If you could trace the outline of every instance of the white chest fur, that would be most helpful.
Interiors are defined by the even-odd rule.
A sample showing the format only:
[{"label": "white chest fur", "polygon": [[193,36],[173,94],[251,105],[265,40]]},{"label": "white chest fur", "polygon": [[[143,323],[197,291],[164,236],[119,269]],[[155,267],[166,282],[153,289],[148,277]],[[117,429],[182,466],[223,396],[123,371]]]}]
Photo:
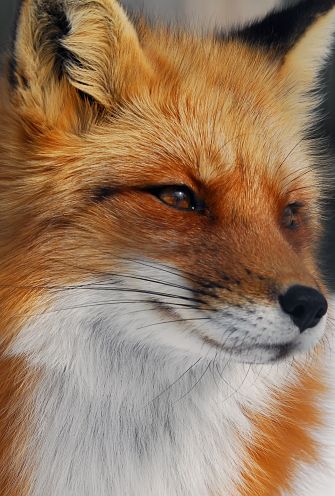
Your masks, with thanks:
[{"label": "white chest fur", "polygon": [[109,304],[111,295],[77,289],[72,291],[50,312],[35,318],[19,335],[13,351],[18,354],[28,354],[32,365],[42,366],[42,377],[36,395],[36,405],[33,414],[36,421],[32,448],[37,455],[34,464],[35,479],[31,496],[188,496],[235,495],[234,482],[238,480],[245,453],[241,437],[247,440],[251,434],[250,427],[243,413],[243,407],[261,410],[268,408],[269,386],[290,380],[290,369],[289,365],[253,367],[203,357],[194,353],[185,353],[157,344],[151,347],[145,339],[140,345],[134,332],[150,320],[150,311],[141,303],[127,304],[126,312]]}]

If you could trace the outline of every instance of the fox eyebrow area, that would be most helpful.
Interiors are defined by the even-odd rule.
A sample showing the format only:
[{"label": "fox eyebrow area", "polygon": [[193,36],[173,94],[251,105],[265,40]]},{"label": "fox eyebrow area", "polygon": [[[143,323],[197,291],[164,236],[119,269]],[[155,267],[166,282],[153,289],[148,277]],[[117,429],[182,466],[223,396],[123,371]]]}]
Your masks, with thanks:
[{"label": "fox eyebrow area", "polygon": [[91,200],[95,203],[101,203],[111,197],[117,194],[120,190],[120,189],[115,187],[109,186],[102,186],[94,189],[91,195]]}]

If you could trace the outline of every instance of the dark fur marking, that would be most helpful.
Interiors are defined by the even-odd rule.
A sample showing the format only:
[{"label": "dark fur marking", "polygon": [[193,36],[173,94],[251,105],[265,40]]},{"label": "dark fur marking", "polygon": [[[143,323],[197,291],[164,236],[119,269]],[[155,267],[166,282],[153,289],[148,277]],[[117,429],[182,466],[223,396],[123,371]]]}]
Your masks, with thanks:
[{"label": "dark fur marking", "polygon": [[199,280],[199,285],[200,283],[201,287],[208,289],[216,289],[220,287],[221,287],[221,285],[213,281],[203,280]]},{"label": "dark fur marking", "polygon": [[16,89],[18,85],[18,79],[16,71],[17,71],[17,63],[14,53],[9,60],[8,65],[8,79],[10,86],[14,89]]},{"label": "dark fur marking", "polygon": [[15,55],[13,54],[11,58],[8,60],[7,69],[7,75],[10,86],[15,90],[20,84],[20,82],[24,89],[30,88],[29,87],[29,82],[27,78],[21,73],[20,73]]},{"label": "dark fur marking", "polygon": [[117,193],[117,189],[109,186],[102,186],[102,187],[95,188],[97,189],[93,192],[92,199],[95,203],[100,203],[115,195]]},{"label": "dark fur marking", "polygon": [[[54,52],[55,59],[54,66],[55,75],[60,79],[65,76],[70,79],[69,67],[74,66],[83,67],[82,61],[70,50],[65,47],[63,41],[70,33],[72,28],[71,23],[67,15],[63,1],[46,1],[41,7],[39,14],[43,20],[47,15],[48,22],[43,34],[43,40]],[[88,94],[87,94],[82,90],[78,90],[78,94],[82,100],[91,105],[96,104],[95,100]]]},{"label": "dark fur marking", "polygon": [[71,25],[69,20],[65,12],[64,7],[61,3],[54,2],[52,3],[48,3],[47,13],[53,25],[55,26],[62,37],[66,37],[70,33]]},{"label": "dark fur marking", "polygon": [[97,105],[97,103],[92,96],[86,93],[81,90],[77,90],[78,94],[80,98],[84,103],[87,103],[92,106],[95,105],[93,104]]},{"label": "dark fur marking", "polygon": [[305,0],[283,11],[271,13],[261,21],[251,25],[241,30],[236,31],[227,36],[221,37],[224,39],[238,39],[250,45],[263,47],[267,50],[272,50],[276,56],[282,57],[294,46],[307,30],[317,19],[331,10],[335,5],[335,0]]},{"label": "dark fur marking", "polygon": [[12,32],[10,48],[11,56],[8,65],[8,79],[10,86],[15,90],[18,84],[17,69],[17,62],[15,54],[15,48],[17,35],[18,25],[21,13],[23,2],[25,0],[21,0],[16,11],[15,17],[12,29]]},{"label": "dark fur marking", "polygon": [[40,47],[49,47],[54,53],[55,58],[54,67],[56,75],[60,78],[66,74],[67,70],[66,65],[80,65],[81,63],[79,59],[69,50],[63,45],[63,41],[69,34],[71,30],[71,24],[66,14],[65,7],[61,1],[54,0],[42,2],[37,13],[36,13],[38,22],[41,22],[45,25],[40,37],[39,42]]},{"label": "dark fur marking", "polygon": [[59,76],[60,77],[65,74],[66,74],[68,65],[75,65],[80,66],[81,62],[72,52],[66,49],[62,44],[60,39],[57,44],[56,55],[55,65],[55,69]]},{"label": "dark fur marking", "polygon": [[61,0],[56,0],[50,1],[44,0],[46,1],[40,3],[38,11],[36,13],[38,20],[46,22],[45,21],[46,16],[48,20],[48,24],[50,28],[50,32],[44,33],[51,38],[49,39],[58,39],[66,36],[70,33],[71,25],[65,11],[65,8]]}]

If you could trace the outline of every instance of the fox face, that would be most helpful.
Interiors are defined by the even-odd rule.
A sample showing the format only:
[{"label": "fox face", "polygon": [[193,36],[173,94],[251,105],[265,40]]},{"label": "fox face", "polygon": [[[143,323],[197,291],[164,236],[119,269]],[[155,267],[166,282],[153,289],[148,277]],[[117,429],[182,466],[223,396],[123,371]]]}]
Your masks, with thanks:
[{"label": "fox face", "polygon": [[[15,38],[1,84],[0,113],[0,412],[0,493],[10,496],[81,495],[122,496],[304,495],[313,465],[321,467],[320,443],[313,435],[325,423],[321,404],[326,390],[327,363],[323,347],[329,333],[326,293],[318,270],[316,251],[321,230],[319,213],[326,173],[326,159],[319,154],[320,145],[308,136],[318,98],[318,75],[331,46],[335,20],[335,0],[308,0],[240,30],[203,36],[150,26],[142,18],[132,22],[115,0],[22,0]],[[304,484],[300,491],[298,471]]]},{"label": "fox face", "polygon": [[[142,21],[132,24],[115,0],[46,2],[27,0],[21,6],[14,51],[10,59],[3,87],[1,130],[1,216],[3,275],[3,314],[9,315],[3,338],[10,341],[20,327],[14,309],[22,308],[28,317],[44,308],[74,308],[88,321],[92,316],[88,308],[111,329],[134,342],[151,344],[208,356],[223,356],[239,362],[272,362],[312,348],[325,333],[327,304],[314,256],[320,232],[319,205],[322,193],[322,168],[312,152],[313,145],[306,137],[312,106],[310,93],[316,86],[319,69],[330,44],[334,20],[333,2],[306,2],[306,8],[299,11],[300,20],[284,32],[283,25],[289,21],[290,12],[273,14],[262,22],[226,36],[217,35],[205,38],[150,28]],[[14,303],[8,296],[10,287],[21,295]],[[269,25],[277,28],[269,38]]]}]

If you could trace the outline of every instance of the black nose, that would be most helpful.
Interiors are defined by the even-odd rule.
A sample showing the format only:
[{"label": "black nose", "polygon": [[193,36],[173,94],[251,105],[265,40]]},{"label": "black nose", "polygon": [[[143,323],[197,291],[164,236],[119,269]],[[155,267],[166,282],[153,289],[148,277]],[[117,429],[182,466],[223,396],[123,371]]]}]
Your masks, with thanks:
[{"label": "black nose", "polygon": [[280,295],[279,300],[281,306],[284,311],[285,312],[290,315],[293,321],[300,330],[302,334],[306,329],[315,327],[320,321],[323,316],[327,313],[328,307],[327,301],[321,293],[312,288],[303,286],[295,285],[290,288],[284,295]]}]

